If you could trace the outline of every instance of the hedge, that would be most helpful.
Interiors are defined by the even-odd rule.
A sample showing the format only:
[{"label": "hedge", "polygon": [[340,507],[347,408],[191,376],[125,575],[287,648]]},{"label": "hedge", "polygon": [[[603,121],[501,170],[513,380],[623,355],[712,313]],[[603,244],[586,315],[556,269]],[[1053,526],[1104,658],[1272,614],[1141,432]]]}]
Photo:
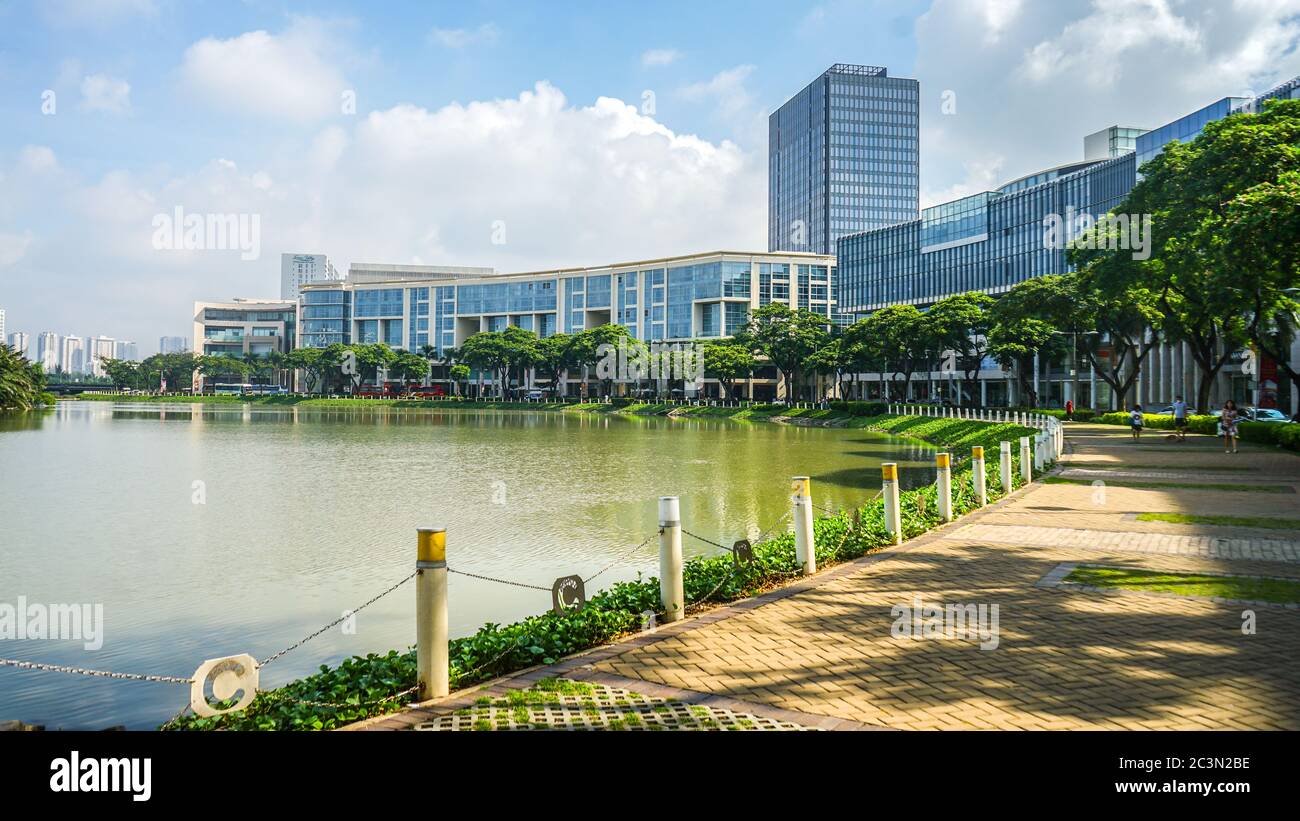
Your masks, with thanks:
[{"label": "hedge", "polygon": [[[1286,423],[1267,423],[1242,421],[1238,425],[1239,440],[1280,447],[1300,453],[1300,424]],[[1218,436],[1218,417],[1206,415],[1193,415],[1188,417],[1188,432]],[[1174,416],[1168,415],[1144,414],[1144,426],[1153,429],[1174,430]],[[1131,423],[1127,412],[1111,412],[1103,415],[1098,421],[1104,424],[1127,426]]]}]

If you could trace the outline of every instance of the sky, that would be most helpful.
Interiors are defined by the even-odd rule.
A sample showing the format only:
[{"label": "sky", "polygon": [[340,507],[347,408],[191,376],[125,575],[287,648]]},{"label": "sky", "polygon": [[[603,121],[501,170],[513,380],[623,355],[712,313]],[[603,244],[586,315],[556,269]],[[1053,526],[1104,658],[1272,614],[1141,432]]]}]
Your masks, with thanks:
[{"label": "sky", "polygon": [[[7,311],[7,330],[130,338],[148,356],[162,335],[192,335],[193,301],[278,296],[281,252],[327,253],[341,270],[353,262],[477,265],[518,272],[710,251],[766,249],[767,116],[835,62],[878,65],[921,82],[922,206],[989,189],[1022,175],[1082,158],[1084,135],[1113,124],[1153,128],[1220,98],[1258,93],[1300,73],[1300,0],[909,0],[573,2],[315,2],[136,0],[0,0],[0,307]],[[169,247],[178,208],[180,216],[238,215],[246,233],[216,248]]]}]

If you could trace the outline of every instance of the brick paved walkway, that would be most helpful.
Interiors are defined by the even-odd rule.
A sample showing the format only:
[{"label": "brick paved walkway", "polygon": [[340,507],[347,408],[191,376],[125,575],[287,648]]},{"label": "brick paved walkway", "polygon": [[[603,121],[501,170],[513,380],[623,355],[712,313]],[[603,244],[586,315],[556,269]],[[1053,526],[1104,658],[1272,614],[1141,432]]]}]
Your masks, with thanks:
[{"label": "brick paved walkway", "polygon": [[[842,565],[784,589],[566,660],[558,665],[493,683],[496,692],[526,686],[550,674],[595,681],[645,694],[711,705],[806,726],[845,729],[1300,729],[1300,610],[1260,607],[1255,635],[1242,634],[1243,607],[1201,599],[1114,593],[1038,584],[1065,562],[1300,578],[1291,531],[1136,521],[1135,512],[1169,512],[1300,518],[1294,496],[1185,488],[1108,488],[1100,498],[1090,485],[1036,484],[1001,503],[887,552]],[[1135,445],[1122,428],[1072,424],[1065,461],[1177,469],[1181,482],[1300,484],[1300,457],[1243,444],[1240,454],[1224,455],[1208,437],[1190,437],[1185,444],[1149,435]],[[980,650],[979,640],[893,638],[894,607],[912,604],[918,595],[926,605],[998,605],[1000,634],[996,649]],[[368,729],[413,727],[473,699],[474,693],[354,727]],[[1250,468],[1236,473],[1197,471],[1198,467],[1227,465]]]}]

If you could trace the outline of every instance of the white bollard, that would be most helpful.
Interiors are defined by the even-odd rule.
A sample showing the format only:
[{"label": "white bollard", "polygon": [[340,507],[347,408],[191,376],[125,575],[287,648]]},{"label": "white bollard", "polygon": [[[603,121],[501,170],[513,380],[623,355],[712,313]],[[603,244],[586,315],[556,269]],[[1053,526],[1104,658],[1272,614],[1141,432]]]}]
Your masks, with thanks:
[{"label": "white bollard", "polygon": [[683,576],[682,543],[679,497],[659,497],[660,548],[659,552],[661,603],[664,609],[664,623],[680,620],[684,615],[685,599]]},{"label": "white bollard", "polygon": [[445,528],[419,528],[417,533],[416,594],[416,640],[418,699],[422,701],[443,697],[449,694],[449,666],[446,543]]},{"label": "white bollard", "polygon": [[1046,435],[1040,432],[1034,436],[1034,466],[1035,472],[1042,473],[1046,459],[1045,448],[1046,450]]},{"label": "white bollard", "polygon": [[951,458],[949,453],[938,453],[936,457],[938,504],[940,517],[943,522],[951,522],[953,518],[951,472]]},{"label": "white bollard", "polygon": [[978,505],[982,507],[987,505],[987,495],[984,450],[982,446],[972,446],[972,470],[973,486]]},{"label": "white bollard", "polygon": [[1022,478],[1026,484],[1032,481],[1033,472],[1033,458],[1030,441],[1030,437],[1026,436],[1020,438],[1020,458],[1021,474]]},{"label": "white bollard", "polygon": [[1011,441],[1000,441],[1000,479],[1004,495],[1010,493],[1013,487],[1012,474]]},{"label": "white bollard", "polygon": [[897,463],[883,463],[881,466],[885,524],[887,531],[892,535],[894,544],[901,544],[903,540],[897,467]]},{"label": "white bollard", "polygon": [[816,574],[816,564],[810,477],[793,477],[792,483],[793,497],[792,497],[795,534],[796,559],[801,566],[804,575]]}]

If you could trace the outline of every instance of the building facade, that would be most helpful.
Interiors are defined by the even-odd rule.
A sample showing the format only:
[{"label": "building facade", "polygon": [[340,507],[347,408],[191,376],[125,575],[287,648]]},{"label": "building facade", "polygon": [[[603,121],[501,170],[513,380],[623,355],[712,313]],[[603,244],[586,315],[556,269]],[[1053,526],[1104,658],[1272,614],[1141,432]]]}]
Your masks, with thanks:
[{"label": "building facade", "polygon": [[775,302],[820,313],[831,323],[836,313],[832,294],[835,262],[831,256],[788,252],[768,253],[715,252],[703,254],[585,268],[461,278],[400,279],[393,281],[322,283],[305,287],[300,300],[299,343],[301,347],[323,347],[336,343],[378,343],[417,352],[429,345],[441,353],[461,345],[475,333],[519,327],[545,337],[561,332],[570,334],[608,324],[624,325],[634,338],[648,342],[712,341],[732,335],[747,324],[752,309]]},{"label": "building facade", "polygon": [[296,300],[303,285],[325,281],[337,281],[342,278],[327,256],[323,254],[281,253],[281,299]]},{"label": "building facade", "polygon": [[[288,354],[297,344],[297,302],[289,300],[251,299],[235,299],[228,302],[195,302],[193,315],[195,348],[196,354],[242,358],[248,355],[265,356],[270,353]],[[194,390],[210,390],[217,381],[231,381],[224,377],[204,376],[196,371],[193,386]]]},{"label": "building facade", "polygon": [[[1072,225],[1083,214],[1095,218],[1113,210],[1138,182],[1140,165],[1155,156],[1172,140],[1193,140],[1209,122],[1235,112],[1251,110],[1267,99],[1298,97],[1300,77],[1255,98],[1225,98],[1151,131],[1117,125],[1085,137],[1085,160],[1031,174],[990,191],[924,209],[916,220],[841,237],[837,243],[838,270],[836,296],[840,311],[857,317],[894,304],[914,304],[924,308],[947,296],[972,291],[997,295],[1032,277],[1069,271],[1064,242],[1049,242],[1048,221]],[[1179,346],[1160,343],[1145,363],[1133,401],[1149,404],[1170,402],[1176,395],[1195,397],[1196,368],[1189,354]],[[1112,400],[1105,384],[1080,363],[1042,363],[1037,364],[1033,379],[1043,403],[1060,404],[1072,399],[1077,406],[1109,407]],[[983,399],[997,404],[1022,402],[1010,377],[992,362],[985,362],[979,386],[955,387],[952,373],[923,375],[923,384],[948,398]],[[1267,385],[1240,372],[1241,356],[1221,374],[1211,397],[1216,405],[1230,397],[1244,403],[1268,402]],[[1292,410],[1300,404],[1300,397],[1280,397],[1280,404]]]},{"label": "building facade", "polygon": [[54,372],[61,364],[61,338],[57,333],[48,331],[38,334],[36,357],[43,370],[48,373]]},{"label": "building facade", "polygon": [[164,336],[159,338],[159,353],[165,354],[178,353],[182,353],[189,350],[189,338],[180,336]]},{"label": "building facade", "polygon": [[60,361],[62,371],[68,374],[80,374],[86,372],[88,363],[85,356],[86,351],[83,339],[76,336],[68,336],[63,338]]},{"label": "building facade", "polygon": [[10,348],[22,356],[28,356],[30,345],[30,339],[29,334],[22,332],[14,332],[7,335],[7,343]]},{"label": "building facade", "polygon": [[84,372],[97,377],[102,377],[107,375],[103,365],[104,360],[117,358],[117,340],[104,336],[85,338],[85,363]]},{"label": "building facade", "polygon": [[769,118],[769,144],[768,251],[787,250],[833,255],[838,237],[916,218],[919,204],[919,82],[890,76],[884,67],[836,64],[775,111]]}]

